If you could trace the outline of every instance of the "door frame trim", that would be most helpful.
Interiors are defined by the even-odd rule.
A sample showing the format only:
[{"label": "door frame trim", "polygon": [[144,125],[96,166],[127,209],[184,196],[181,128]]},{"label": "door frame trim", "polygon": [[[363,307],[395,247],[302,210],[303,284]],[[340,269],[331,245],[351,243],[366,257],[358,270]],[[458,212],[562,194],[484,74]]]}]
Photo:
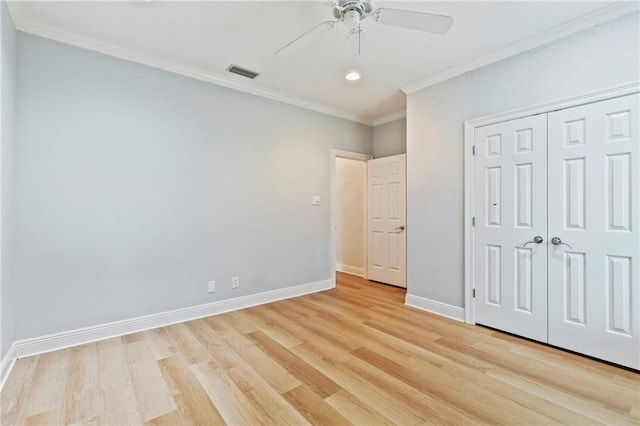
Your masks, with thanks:
[{"label": "door frame trim", "polygon": [[[335,232],[336,223],[335,194],[336,162],[336,158],[342,158],[356,160],[365,162],[374,158],[373,155],[340,150],[332,149],[330,151],[330,237],[330,259],[329,270],[332,287],[336,287],[336,280],[335,239],[336,241]],[[365,231],[364,248],[365,261],[364,268],[364,278],[367,279],[367,234]],[[364,219],[366,228],[367,214],[366,208],[367,204],[367,195],[365,190],[365,204],[364,209],[365,215]],[[365,173],[365,183],[367,178]]]},{"label": "door frame trim", "polygon": [[465,323],[475,324],[475,306],[472,295],[475,285],[473,273],[475,264],[474,241],[474,228],[471,222],[475,214],[474,209],[475,194],[474,179],[474,162],[473,147],[475,143],[474,137],[476,128],[530,116],[578,106],[637,93],[640,93],[640,81],[634,81],[595,91],[591,91],[575,96],[558,99],[553,101],[468,120],[464,121],[464,279]]}]

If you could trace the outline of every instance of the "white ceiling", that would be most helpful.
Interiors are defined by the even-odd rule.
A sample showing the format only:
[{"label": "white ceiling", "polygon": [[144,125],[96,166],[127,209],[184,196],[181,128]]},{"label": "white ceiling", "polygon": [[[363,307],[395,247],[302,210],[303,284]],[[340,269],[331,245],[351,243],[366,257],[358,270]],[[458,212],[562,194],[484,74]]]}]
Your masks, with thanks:
[{"label": "white ceiling", "polygon": [[[629,12],[629,6],[607,2],[480,2],[377,1],[373,6],[422,11],[453,16],[455,20],[450,33],[441,36],[378,24],[369,19],[363,21],[362,53],[358,59],[352,54],[343,25],[310,44],[306,49],[284,57],[272,54],[279,48],[313,26],[332,17],[329,2],[241,1],[222,2],[146,1],[133,0],[116,2],[17,2],[10,5],[16,25],[21,30],[151,65],[370,124],[401,115],[405,108],[405,95],[401,88],[415,89],[533,47]],[[254,82],[224,71],[233,63],[262,73]],[[364,76],[357,83],[344,80],[345,72],[356,65]]]}]

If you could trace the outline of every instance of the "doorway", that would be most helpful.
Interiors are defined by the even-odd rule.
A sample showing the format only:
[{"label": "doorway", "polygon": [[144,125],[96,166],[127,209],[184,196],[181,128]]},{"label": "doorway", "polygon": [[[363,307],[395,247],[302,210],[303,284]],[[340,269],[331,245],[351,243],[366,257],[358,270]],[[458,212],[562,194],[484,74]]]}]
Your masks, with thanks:
[{"label": "doorway", "polygon": [[[331,223],[330,234],[330,275],[335,286],[336,271],[340,271],[366,278],[366,191],[366,179],[367,161],[374,157],[368,154],[337,150],[331,150],[329,159],[330,169]],[[348,199],[349,194],[355,199]],[[350,212],[347,208],[355,210]]]},{"label": "doorway", "polygon": [[365,241],[366,229],[366,197],[367,165],[365,161],[340,157],[336,157],[335,162],[335,267],[337,271],[364,277],[366,266],[366,245]]},{"label": "doorway", "polygon": [[405,154],[375,159],[370,155],[336,150],[332,150],[330,160],[330,181],[331,211],[330,242],[330,270],[335,284],[335,271],[343,272],[386,284],[406,288],[406,181],[405,170],[406,158]]}]

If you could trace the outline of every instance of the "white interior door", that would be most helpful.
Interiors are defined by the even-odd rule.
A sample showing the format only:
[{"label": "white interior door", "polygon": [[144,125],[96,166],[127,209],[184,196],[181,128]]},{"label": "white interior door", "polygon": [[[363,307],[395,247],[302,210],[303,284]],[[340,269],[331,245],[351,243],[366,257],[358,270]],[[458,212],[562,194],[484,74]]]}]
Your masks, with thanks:
[{"label": "white interior door", "polygon": [[546,273],[547,251],[546,237],[547,229],[547,169],[546,165],[547,145],[547,131],[546,114],[476,128],[475,133],[475,196],[474,207],[476,222],[474,246],[475,266],[474,276],[476,293],[475,306],[476,322],[544,342],[547,340],[547,277]]},{"label": "white interior door", "polygon": [[632,95],[549,113],[549,183],[549,227],[549,238],[559,238],[549,248],[549,343],[640,370],[640,270],[638,260],[640,256],[640,225],[639,122],[639,95]]},{"label": "white interior door", "polygon": [[406,288],[406,175],[405,170],[406,154],[393,156],[370,160],[367,163],[367,268],[367,275],[368,279]]}]

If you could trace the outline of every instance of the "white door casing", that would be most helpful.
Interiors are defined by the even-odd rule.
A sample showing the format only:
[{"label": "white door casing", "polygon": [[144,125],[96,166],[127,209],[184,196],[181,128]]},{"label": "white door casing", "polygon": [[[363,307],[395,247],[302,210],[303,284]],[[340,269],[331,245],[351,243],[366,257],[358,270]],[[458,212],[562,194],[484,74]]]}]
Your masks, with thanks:
[{"label": "white door casing", "polygon": [[475,265],[474,269],[476,294],[475,305],[476,322],[543,342],[547,342],[547,283],[546,266],[547,200],[546,196],[547,176],[546,164],[547,136],[546,114],[542,114],[475,128],[475,201],[474,208],[476,220],[475,237]]},{"label": "white door casing", "polygon": [[640,260],[640,144],[639,131],[640,95],[636,94],[549,113],[549,239],[556,237],[566,244],[549,244],[549,343],[640,370]]},{"label": "white door casing", "polygon": [[406,288],[406,154],[391,156],[367,161],[367,275],[368,279]]}]

